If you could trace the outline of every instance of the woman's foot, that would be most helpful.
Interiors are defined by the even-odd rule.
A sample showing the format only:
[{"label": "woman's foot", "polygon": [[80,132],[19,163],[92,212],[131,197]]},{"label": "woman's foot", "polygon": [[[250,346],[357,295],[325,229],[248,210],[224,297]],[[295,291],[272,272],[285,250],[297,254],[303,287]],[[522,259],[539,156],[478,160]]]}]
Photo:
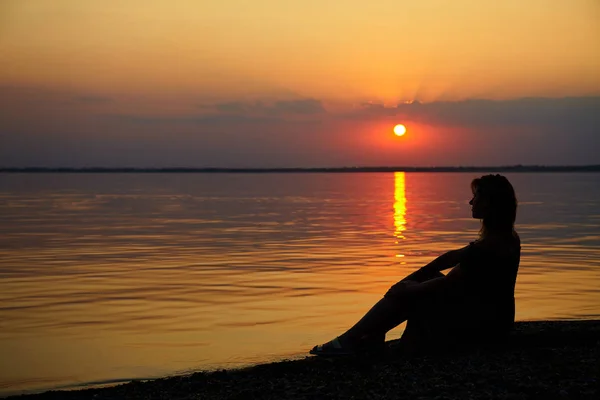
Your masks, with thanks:
[{"label": "woman's foot", "polygon": [[339,337],[337,337],[332,340],[328,342],[321,345],[316,346],[311,349],[309,353],[314,355],[323,356],[336,356],[353,355],[356,351],[355,347],[346,342]]},{"label": "woman's foot", "polygon": [[334,356],[351,355],[359,353],[367,353],[381,351],[385,349],[385,334],[381,337],[366,337],[356,340],[352,340],[344,335],[342,335],[324,344],[315,346],[310,352],[310,354],[322,356]]}]

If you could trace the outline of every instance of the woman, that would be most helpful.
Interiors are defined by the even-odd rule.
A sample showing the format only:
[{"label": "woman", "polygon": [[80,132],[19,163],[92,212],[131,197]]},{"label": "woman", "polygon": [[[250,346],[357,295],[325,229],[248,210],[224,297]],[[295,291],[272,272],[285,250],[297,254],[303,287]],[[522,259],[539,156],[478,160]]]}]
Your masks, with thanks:
[{"label": "woman", "polygon": [[[472,217],[483,220],[479,238],[465,247],[444,254],[391,287],[381,300],[359,321],[342,335],[322,345],[315,346],[309,353],[322,356],[351,354],[366,349],[383,346],[387,332],[406,320],[408,324],[401,341],[417,347],[438,343],[440,339],[447,343],[466,343],[494,341],[506,336],[512,327],[515,313],[514,290],[520,258],[520,239],[514,228],[517,206],[517,201],[513,187],[505,177],[500,175],[486,175],[472,181],[471,186],[473,197],[469,203],[472,207]],[[440,271],[453,268],[446,276]]]}]

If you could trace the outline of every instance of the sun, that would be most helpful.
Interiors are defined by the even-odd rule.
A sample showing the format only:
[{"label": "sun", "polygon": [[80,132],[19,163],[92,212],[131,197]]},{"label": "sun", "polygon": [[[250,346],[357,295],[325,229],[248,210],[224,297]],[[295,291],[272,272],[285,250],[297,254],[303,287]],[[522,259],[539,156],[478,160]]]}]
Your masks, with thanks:
[{"label": "sun", "polygon": [[406,128],[404,125],[400,124],[399,124],[395,126],[393,130],[395,135],[398,136],[403,136],[406,132]]}]

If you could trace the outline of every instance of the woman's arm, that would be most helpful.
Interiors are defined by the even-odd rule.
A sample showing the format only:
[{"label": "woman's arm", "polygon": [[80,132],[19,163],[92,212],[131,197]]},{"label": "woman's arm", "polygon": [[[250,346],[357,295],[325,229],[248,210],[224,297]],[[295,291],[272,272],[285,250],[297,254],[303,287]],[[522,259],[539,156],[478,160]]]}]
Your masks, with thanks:
[{"label": "woman's arm", "polygon": [[438,257],[428,264],[403,279],[404,280],[409,280],[418,282],[422,282],[429,279],[441,271],[454,267],[460,262],[465,250],[470,246],[466,246],[463,248],[450,251]]},{"label": "woman's arm", "polygon": [[428,264],[421,268],[426,271],[431,272],[439,272],[449,268],[453,267],[459,263],[461,259],[461,256],[464,252],[469,246],[459,249],[450,251],[438,257]]},{"label": "woman's arm", "polygon": [[463,272],[459,268],[455,268],[447,275],[427,280],[420,283],[410,281],[406,282],[402,281],[391,287],[384,297],[391,297],[399,299],[410,300],[418,302],[424,298],[430,297],[433,295],[444,297],[461,290],[464,283],[462,278]]}]

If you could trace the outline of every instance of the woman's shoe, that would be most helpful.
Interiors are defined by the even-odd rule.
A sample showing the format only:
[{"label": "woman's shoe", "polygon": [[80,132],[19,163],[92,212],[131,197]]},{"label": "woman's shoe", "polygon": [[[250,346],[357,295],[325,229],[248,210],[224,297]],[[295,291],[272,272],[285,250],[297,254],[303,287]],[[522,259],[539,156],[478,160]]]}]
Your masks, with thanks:
[{"label": "woman's shoe", "polygon": [[352,355],[357,352],[351,347],[342,345],[338,337],[337,337],[332,340],[324,344],[315,346],[309,353],[315,355],[327,357],[338,356],[343,356]]}]

